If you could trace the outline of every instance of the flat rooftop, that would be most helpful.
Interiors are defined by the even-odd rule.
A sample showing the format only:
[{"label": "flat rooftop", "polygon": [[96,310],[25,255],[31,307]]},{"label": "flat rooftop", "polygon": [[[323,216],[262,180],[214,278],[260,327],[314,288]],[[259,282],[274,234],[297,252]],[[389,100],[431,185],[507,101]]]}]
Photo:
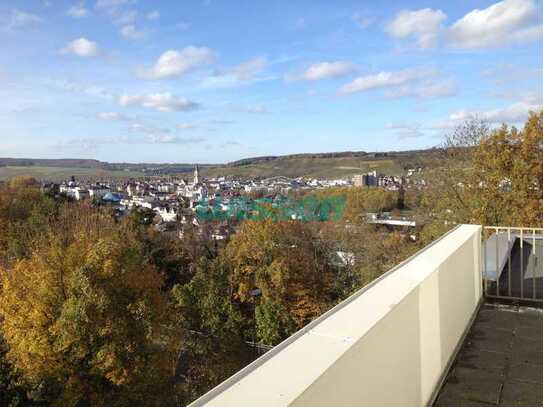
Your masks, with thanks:
[{"label": "flat rooftop", "polygon": [[502,407],[521,406],[529,407],[536,406],[543,406],[543,310],[525,307],[485,304],[481,308],[469,333],[450,371],[434,405],[436,407],[479,407],[498,406]]}]

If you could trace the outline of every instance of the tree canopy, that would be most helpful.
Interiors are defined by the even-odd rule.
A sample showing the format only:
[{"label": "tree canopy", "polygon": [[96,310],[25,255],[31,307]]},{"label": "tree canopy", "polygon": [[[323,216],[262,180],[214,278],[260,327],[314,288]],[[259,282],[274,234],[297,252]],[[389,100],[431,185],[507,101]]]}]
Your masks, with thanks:
[{"label": "tree canopy", "polygon": [[2,319],[2,333],[9,347],[7,357],[25,381],[34,389],[43,388],[43,399],[62,405],[82,403],[94,405],[128,405],[132,402],[144,403],[161,392],[156,390],[171,385],[177,359],[178,340],[171,328],[166,298],[161,290],[163,278],[143,256],[141,248],[128,229],[116,230],[103,225],[93,230],[85,230],[75,234],[67,240],[63,237],[51,236],[28,257],[16,262],[9,272],[1,271],[0,315]]},{"label": "tree canopy", "polygon": [[460,223],[470,223],[488,225],[539,227],[543,225],[543,120],[543,113],[531,113],[522,130],[504,125],[497,129],[492,129],[482,121],[475,119],[461,125],[451,134],[437,156],[438,164],[425,174],[429,181],[429,188],[423,192],[420,210],[421,218],[429,224],[423,231],[423,239],[425,243],[434,239],[450,227]]}]

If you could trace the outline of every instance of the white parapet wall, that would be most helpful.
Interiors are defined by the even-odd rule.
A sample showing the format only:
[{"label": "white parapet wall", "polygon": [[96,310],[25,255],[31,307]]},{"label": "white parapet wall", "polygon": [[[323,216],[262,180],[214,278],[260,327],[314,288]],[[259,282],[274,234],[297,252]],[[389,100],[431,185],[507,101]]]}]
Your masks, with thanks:
[{"label": "white parapet wall", "polygon": [[345,406],[414,407],[429,405],[481,303],[481,226],[461,225],[440,239],[346,300],[196,401],[191,406],[253,407],[282,406],[341,407]]}]

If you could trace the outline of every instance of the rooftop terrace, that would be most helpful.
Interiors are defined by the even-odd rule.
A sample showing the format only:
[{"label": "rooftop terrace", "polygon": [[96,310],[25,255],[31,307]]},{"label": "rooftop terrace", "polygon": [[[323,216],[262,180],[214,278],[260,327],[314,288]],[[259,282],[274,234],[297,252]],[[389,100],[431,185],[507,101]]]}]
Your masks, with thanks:
[{"label": "rooftop terrace", "polygon": [[537,309],[515,306],[488,305],[482,307],[465,341],[438,397],[434,407],[478,406],[482,407],[497,406],[503,407],[518,406],[543,406],[543,312]]}]

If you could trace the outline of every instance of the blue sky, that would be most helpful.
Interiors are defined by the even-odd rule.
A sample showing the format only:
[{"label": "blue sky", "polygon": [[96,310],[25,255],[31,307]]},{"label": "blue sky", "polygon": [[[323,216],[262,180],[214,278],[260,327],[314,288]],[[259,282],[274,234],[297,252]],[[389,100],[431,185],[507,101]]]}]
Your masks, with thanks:
[{"label": "blue sky", "polygon": [[63,1],[49,0],[3,0],[0,9],[0,156],[53,158],[82,157],[117,162],[225,162],[249,156],[352,150],[380,151],[433,147],[458,123],[475,115],[495,125],[504,122],[519,125],[531,110],[543,110],[543,4],[538,0],[470,1],[323,1],[265,1],[208,0],[182,1],[110,0]]}]

